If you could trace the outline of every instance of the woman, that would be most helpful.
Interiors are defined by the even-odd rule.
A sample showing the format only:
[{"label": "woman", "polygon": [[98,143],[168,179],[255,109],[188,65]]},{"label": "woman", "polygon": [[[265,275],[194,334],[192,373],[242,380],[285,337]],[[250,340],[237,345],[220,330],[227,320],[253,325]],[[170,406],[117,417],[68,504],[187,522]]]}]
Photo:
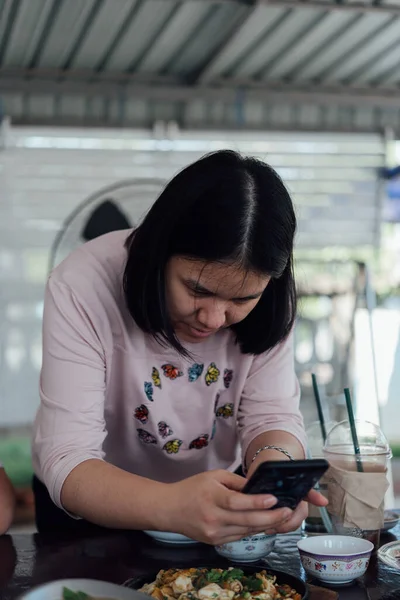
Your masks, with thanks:
[{"label": "woman", "polygon": [[[40,391],[41,401],[34,430],[33,453],[36,476],[45,484],[54,503],[68,513],[105,527],[174,531],[211,544],[223,543],[260,531],[288,531],[297,527],[307,514],[304,502],[293,513],[288,509],[269,510],[277,500],[270,496],[248,496],[240,493],[246,479],[234,473],[241,461],[249,476],[262,461],[304,457],[305,437],[299,407],[299,387],[294,373],[292,332],[296,309],[295,287],[292,270],[292,253],[296,222],[291,199],[275,170],[263,163],[227,150],[206,156],[181,172],[167,186],[135,232],[116,232],[100,237],[77,250],[52,273],[46,289],[43,334],[43,362]],[[326,501],[314,491],[307,499],[320,506]]]}]

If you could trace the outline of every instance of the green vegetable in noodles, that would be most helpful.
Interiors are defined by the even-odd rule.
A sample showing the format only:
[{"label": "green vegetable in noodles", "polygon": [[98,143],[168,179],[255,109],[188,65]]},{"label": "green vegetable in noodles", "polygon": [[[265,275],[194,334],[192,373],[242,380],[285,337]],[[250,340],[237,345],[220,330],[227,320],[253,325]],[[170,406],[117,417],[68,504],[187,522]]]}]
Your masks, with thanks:
[{"label": "green vegetable in noodles", "polygon": [[62,596],[62,600],[89,600],[89,596],[85,593],[81,591],[74,592],[68,588],[64,587],[63,589]]}]

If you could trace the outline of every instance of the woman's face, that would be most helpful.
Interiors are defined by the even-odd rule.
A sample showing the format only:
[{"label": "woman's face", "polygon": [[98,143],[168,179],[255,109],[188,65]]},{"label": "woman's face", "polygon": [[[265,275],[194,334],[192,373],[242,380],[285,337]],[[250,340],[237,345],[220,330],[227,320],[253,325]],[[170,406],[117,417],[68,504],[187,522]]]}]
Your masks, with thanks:
[{"label": "woman's face", "polygon": [[232,264],[211,263],[191,260],[181,257],[172,257],[167,264],[166,275],[167,297],[168,309],[177,337],[182,341],[198,343],[203,341],[221,329],[226,328],[245,319],[256,305],[270,280],[269,276],[245,271]]}]

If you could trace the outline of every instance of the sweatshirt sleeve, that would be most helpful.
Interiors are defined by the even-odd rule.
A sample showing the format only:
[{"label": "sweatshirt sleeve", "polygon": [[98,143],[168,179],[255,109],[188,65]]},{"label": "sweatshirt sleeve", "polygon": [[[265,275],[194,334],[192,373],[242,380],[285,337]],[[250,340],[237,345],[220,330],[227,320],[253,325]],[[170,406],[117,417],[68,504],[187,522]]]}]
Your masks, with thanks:
[{"label": "sweatshirt sleeve", "polygon": [[69,287],[50,278],[46,288],[43,321],[43,360],[40,381],[40,405],[36,419],[33,440],[33,458],[36,474],[45,484],[53,501],[61,508],[60,494],[65,479],[76,466],[89,459],[103,459],[102,445],[106,435],[104,415],[105,380],[105,357],[103,348],[92,321]]},{"label": "sweatshirt sleeve", "polygon": [[303,420],[299,407],[300,397],[300,389],[294,366],[293,332],[286,340],[268,352],[254,358],[245,383],[238,412],[238,424],[239,436],[243,456],[245,456],[250,443],[259,435],[268,431],[277,430],[288,432],[297,438],[306,452],[306,438]]}]

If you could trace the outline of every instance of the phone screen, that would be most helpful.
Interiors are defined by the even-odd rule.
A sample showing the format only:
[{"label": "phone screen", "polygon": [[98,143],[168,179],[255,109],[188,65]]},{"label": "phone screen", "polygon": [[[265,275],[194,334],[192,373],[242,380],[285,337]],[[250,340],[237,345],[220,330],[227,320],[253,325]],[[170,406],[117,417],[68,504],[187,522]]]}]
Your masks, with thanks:
[{"label": "phone screen", "polygon": [[299,503],[315,485],[329,467],[329,463],[323,459],[311,459],[309,460],[283,461],[267,461],[260,464],[243,489],[243,493],[248,494],[271,494],[278,498],[278,503],[271,508],[273,509],[288,507],[294,509]]}]

